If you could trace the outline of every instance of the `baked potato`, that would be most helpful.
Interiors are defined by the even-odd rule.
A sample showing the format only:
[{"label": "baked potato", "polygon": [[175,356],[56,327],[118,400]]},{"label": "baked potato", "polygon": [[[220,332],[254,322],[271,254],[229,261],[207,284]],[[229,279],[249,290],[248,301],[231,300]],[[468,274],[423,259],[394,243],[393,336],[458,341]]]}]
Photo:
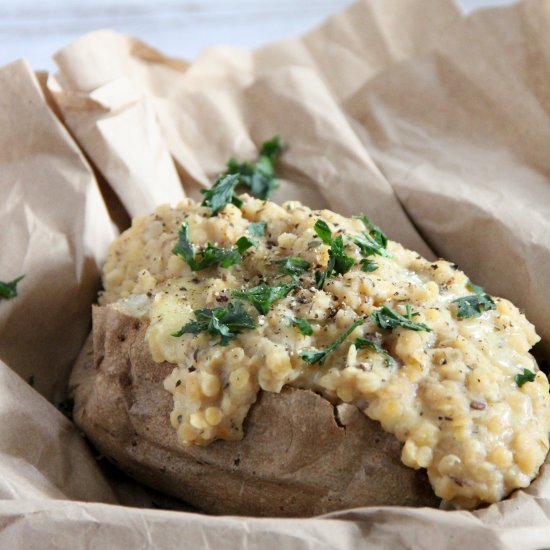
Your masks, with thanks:
[{"label": "baked potato", "polygon": [[295,201],[281,205],[231,193],[235,180],[220,179],[201,206],[188,198],[175,208],[160,206],[153,214],[134,219],[132,227],[113,243],[103,274],[104,291],[94,312],[93,342],[77,364],[72,381],[76,405],[75,420],[101,452],[135,478],[212,513],[305,516],[357,505],[435,505],[439,497],[467,508],[498,501],[517,488],[528,486],[547,455],[550,412],[548,381],[528,351],[539,339],[533,327],[510,301],[490,296],[446,260],[431,262],[391,241],[364,216],[350,219],[326,210],[315,212]]}]

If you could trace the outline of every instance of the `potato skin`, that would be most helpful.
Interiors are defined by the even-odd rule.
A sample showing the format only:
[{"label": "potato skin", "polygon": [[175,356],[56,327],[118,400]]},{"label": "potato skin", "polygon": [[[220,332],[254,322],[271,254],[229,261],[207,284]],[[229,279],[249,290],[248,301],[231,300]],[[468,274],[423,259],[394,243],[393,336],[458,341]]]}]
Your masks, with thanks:
[{"label": "potato skin", "polygon": [[401,443],[351,405],[335,406],[312,391],[286,388],[279,395],[261,391],[245,422],[245,438],[241,441],[217,441],[206,447],[180,447],[169,419],[173,396],[163,388],[163,381],[174,367],[167,363],[157,364],[151,358],[145,338],[146,322],[126,315],[109,306],[93,308],[93,330],[75,365],[70,384],[75,401],[74,420],[101,453],[138,481],[183,500],[208,513],[237,515],[301,517],[317,515],[344,508],[373,505],[438,506],[424,471],[410,470],[400,462]]}]

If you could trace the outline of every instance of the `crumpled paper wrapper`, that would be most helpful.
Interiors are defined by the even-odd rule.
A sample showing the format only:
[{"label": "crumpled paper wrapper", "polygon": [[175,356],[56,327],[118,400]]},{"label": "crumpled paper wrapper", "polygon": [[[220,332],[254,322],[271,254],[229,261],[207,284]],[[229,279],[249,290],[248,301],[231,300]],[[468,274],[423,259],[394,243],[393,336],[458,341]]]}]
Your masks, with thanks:
[{"label": "crumpled paper wrapper", "polygon": [[194,197],[221,172],[228,157],[254,158],[260,143],[278,133],[289,146],[278,167],[283,181],[276,200],[299,199],[315,207],[329,207],[344,214],[366,213],[395,239],[429,257],[440,256],[457,262],[475,282],[523,307],[543,338],[540,353],[550,352],[550,309],[548,305],[550,261],[550,124],[550,4],[544,0],[530,0],[510,7],[481,11],[465,19],[450,0],[362,0],[303,37],[249,51],[224,47],[209,49],[193,64],[167,57],[136,40],[104,30],[86,36],[55,55],[60,72],[54,75],[35,74],[24,61],[0,68],[0,280],[10,280],[24,273],[17,298],[0,303],[0,546],[13,548],[86,546],[171,548],[184,542],[192,548],[352,548],[364,546],[402,548],[543,548],[550,544],[550,474],[544,469],[531,487],[498,504],[473,512],[401,508],[362,508],[304,520],[211,517],[190,512],[153,510],[171,503],[106,467],[54,405],[65,397],[69,371],[90,327],[90,308],[99,287],[99,269],[111,241],[132,216],[151,211],[158,203],[175,202],[186,193]]}]

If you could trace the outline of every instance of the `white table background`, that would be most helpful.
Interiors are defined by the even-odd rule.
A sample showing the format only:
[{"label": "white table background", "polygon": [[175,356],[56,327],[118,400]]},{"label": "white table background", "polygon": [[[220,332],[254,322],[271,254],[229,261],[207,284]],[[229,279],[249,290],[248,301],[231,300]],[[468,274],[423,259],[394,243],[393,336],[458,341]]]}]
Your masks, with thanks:
[{"label": "white table background", "polygon": [[[245,47],[253,47],[275,40],[299,34],[313,27],[332,14],[352,3],[352,0],[126,0],[116,2],[103,0],[0,0],[0,66],[22,57],[28,59],[34,69],[54,70],[55,66],[51,57],[54,52],[89,31],[108,28],[138,37],[165,53],[191,60],[204,48],[216,44],[227,44]],[[466,13],[481,7],[510,3],[511,0],[457,0]]]}]

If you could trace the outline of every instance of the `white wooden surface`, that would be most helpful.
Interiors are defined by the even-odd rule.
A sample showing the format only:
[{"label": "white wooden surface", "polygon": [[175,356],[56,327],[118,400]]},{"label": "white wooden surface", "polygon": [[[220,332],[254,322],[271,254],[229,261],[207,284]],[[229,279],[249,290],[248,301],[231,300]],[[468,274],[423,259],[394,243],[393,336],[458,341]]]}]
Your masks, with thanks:
[{"label": "white wooden surface", "polygon": [[[27,58],[35,69],[55,69],[51,54],[88,31],[104,28],[108,28],[139,37],[167,54],[192,59],[205,47],[215,44],[228,44],[245,47],[250,47],[304,32],[322,21],[331,14],[352,3],[351,0],[120,0],[0,0],[0,66],[21,57]],[[457,0],[466,12],[481,7],[510,3],[511,0]]]}]

